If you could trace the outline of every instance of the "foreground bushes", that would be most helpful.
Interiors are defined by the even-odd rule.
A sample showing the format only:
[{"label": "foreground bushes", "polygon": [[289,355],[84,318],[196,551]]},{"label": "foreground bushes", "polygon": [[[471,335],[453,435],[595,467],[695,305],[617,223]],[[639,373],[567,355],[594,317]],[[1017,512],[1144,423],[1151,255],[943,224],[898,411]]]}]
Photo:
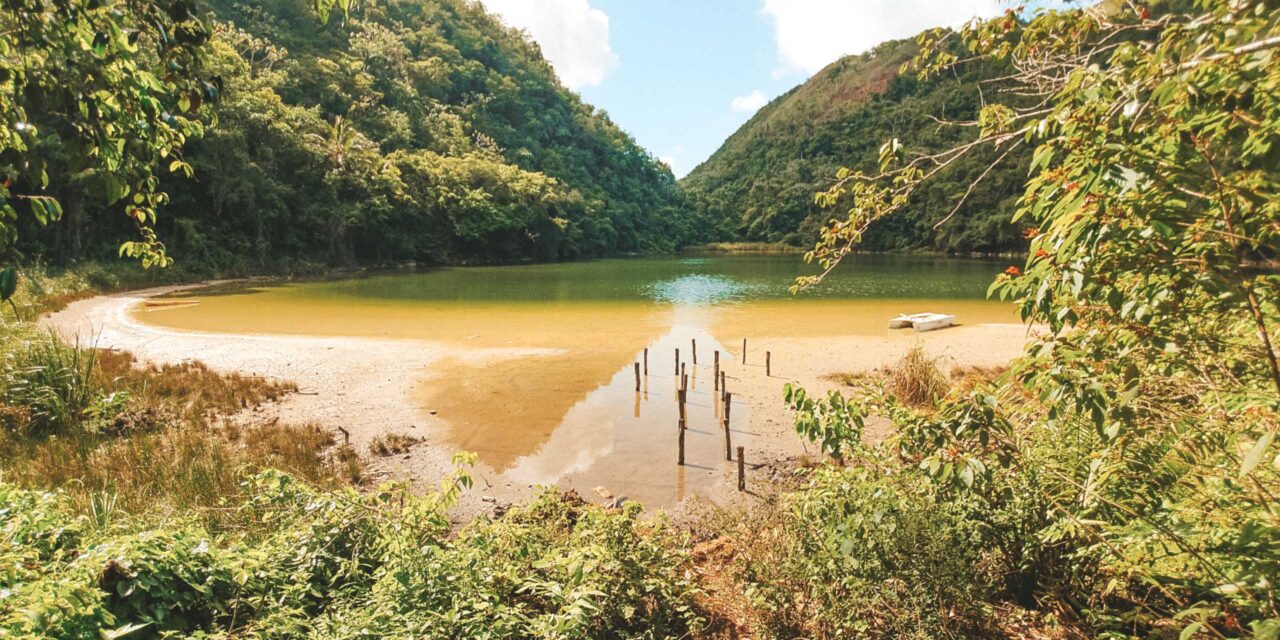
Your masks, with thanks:
[{"label": "foreground bushes", "polygon": [[447,480],[438,493],[415,498],[396,486],[366,497],[348,490],[325,493],[282,473],[268,472],[246,481],[247,500],[237,508],[247,525],[245,532],[217,535],[190,521],[130,530],[136,521],[99,527],[76,515],[63,497],[0,484],[0,564],[16,569],[0,576],[0,636],[78,638],[124,637],[145,638],[170,634],[276,638],[335,637],[438,638],[481,637],[654,638],[683,636],[699,628],[684,541],[660,522],[643,522],[635,505],[616,512],[587,507],[573,497],[550,493],[496,521],[481,518],[453,537],[445,513],[468,481],[462,473]]},{"label": "foreground bushes", "polygon": [[745,619],[740,621],[756,637],[785,638],[843,638],[856,637],[927,638],[968,635],[980,626],[982,600],[998,590],[985,572],[981,530],[965,504],[945,501],[920,477],[880,477],[866,469],[818,469],[801,490],[784,496],[776,507],[758,507],[753,513],[732,515],[718,524],[738,552],[733,589],[746,593]]}]

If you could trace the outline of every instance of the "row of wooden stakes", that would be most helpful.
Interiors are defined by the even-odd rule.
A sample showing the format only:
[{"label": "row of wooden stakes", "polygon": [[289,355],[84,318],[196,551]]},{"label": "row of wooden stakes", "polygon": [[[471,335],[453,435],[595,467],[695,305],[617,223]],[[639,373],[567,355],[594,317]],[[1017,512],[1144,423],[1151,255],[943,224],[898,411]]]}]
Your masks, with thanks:
[{"label": "row of wooden stakes", "polygon": [[[713,382],[723,408],[722,417],[720,421],[725,440],[725,452],[726,460],[732,462],[734,458],[734,449],[731,439],[730,420],[733,394],[727,391],[726,374],[720,368],[720,350],[715,350],[714,356]],[[680,359],[680,348],[675,348],[674,373],[679,383],[677,391],[678,415],[678,465],[685,465],[685,433],[687,429],[687,416],[686,405],[689,379],[685,365]],[[649,348],[644,348],[643,361],[634,363],[635,379],[635,390],[640,393],[642,386],[642,364],[644,377],[649,374],[648,359]],[[738,479],[738,491],[745,491],[745,466],[744,447],[736,446]],[[691,343],[692,363],[698,366],[696,338]],[[771,377],[771,353],[766,350],[766,375]],[[747,340],[743,339],[742,363],[747,364]]]}]

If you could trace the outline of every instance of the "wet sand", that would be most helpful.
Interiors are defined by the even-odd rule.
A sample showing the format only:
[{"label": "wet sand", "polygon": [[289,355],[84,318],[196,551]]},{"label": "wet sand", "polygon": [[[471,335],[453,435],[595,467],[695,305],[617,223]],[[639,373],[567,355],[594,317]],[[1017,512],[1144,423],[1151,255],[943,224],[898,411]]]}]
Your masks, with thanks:
[{"label": "wet sand", "polygon": [[[735,499],[735,465],[725,461],[717,390],[712,382],[713,354],[718,349],[733,397],[731,440],[747,448],[748,463],[773,461],[805,453],[806,447],[794,434],[781,401],[782,384],[795,381],[820,394],[833,387],[829,374],[865,371],[890,364],[917,343],[952,366],[1000,366],[1019,354],[1028,335],[1024,325],[988,321],[925,334],[882,330],[884,309],[846,302],[799,305],[781,302],[712,308],[630,305],[530,305],[517,310],[441,305],[417,312],[375,305],[342,305],[326,311],[263,298],[248,306],[218,296],[154,300],[179,289],[165,288],[80,301],[45,320],[62,333],[163,364],[198,358],[213,368],[293,381],[302,391],[261,412],[261,418],[345,428],[361,452],[381,433],[402,432],[426,439],[409,454],[372,461],[379,478],[407,479],[431,488],[450,467],[451,454],[461,449],[480,453],[475,486],[459,511],[469,514],[528,497],[544,482],[574,488],[587,497],[628,497],[666,509],[695,494],[716,502]],[[691,377],[685,467],[677,465],[676,347]],[[953,303],[963,318],[993,318],[989,303]],[[649,372],[636,393],[633,363],[641,360],[649,347]],[[764,374],[764,351],[772,352],[772,377]],[[741,339],[748,337],[747,365],[741,363]],[[693,367],[690,348],[698,340],[699,362]],[[901,311],[918,310],[905,300]]]}]

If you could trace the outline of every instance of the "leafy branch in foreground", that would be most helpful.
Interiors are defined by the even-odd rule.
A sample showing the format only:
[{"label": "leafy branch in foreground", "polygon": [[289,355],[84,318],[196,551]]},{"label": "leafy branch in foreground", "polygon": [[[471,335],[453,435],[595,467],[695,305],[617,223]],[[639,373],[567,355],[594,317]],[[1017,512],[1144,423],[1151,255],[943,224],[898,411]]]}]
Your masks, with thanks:
[{"label": "leafy branch in foreground", "polygon": [[[1273,576],[1280,575],[1280,459],[1273,444],[1280,425],[1280,367],[1276,347],[1280,310],[1280,174],[1280,6],[1261,0],[1201,0],[1192,3],[1107,3],[1088,9],[1008,15],[922,36],[914,71],[928,75],[983,61],[1001,60],[1013,72],[988,84],[1020,102],[985,105],[975,123],[973,140],[938,153],[911,157],[892,139],[883,146],[878,174],[844,171],[818,202],[845,209],[808,256],[829,272],[854,248],[870,226],[895,213],[943,168],[980,148],[1006,149],[1034,144],[1026,190],[1015,217],[1032,243],[1026,263],[996,278],[991,294],[1017,303],[1024,319],[1043,328],[1011,372],[967,399],[950,399],[934,411],[891,411],[900,431],[875,458],[906,473],[954,480],[956,467],[933,462],[954,458],[973,471],[953,491],[955,500],[977,500],[993,515],[988,528],[1007,562],[1006,595],[1022,601],[1066,603],[1100,633],[1116,636],[1175,626],[1187,637],[1277,637],[1280,619]],[[796,289],[818,285],[822,275],[797,281]]]},{"label": "leafy branch in foreground", "polygon": [[[163,172],[191,176],[194,170],[182,153],[186,142],[203,136],[214,115],[205,106],[221,99],[223,80],[204,71],[211,33],[191,0],[19,0],[6,3],[0,14],[0,268],[0,303],[12,298],[16,277],[19,231],[48,226],[69,215],[78,226],[86,209],[122,215],[136,228],[137,238],[120,244],[118,254],[138,260],[144,267],[167,266],[173,262],[155,231],[158,209],[170,201],[160,182]],[[346,15],[352,0],[316,0],[315,10],[324,20],[335,7]],[[110,228],[108,221],[96,221],[94,229]],[[80,193],[88,195],[91,203],[80,202]]]},{"label": "leafy branch in foreground", "polygon": [[166,265],[170,261],[153,230],[157,209],[168,200],[159,187],[159,169],[190,173],[180,151],[187,140],[202,134],[205,122],[201,105],[219,98],[220,81],[201,78],[203,47],[210,34],[185,0],[163,3],[147,0],[71,1],[27,0],[8,3],[0,18],[0,259],[9,262],[24,218],[41,227],[57,221],[65,214],[56,192],[72,182],[88,187],[108,209],[122,214],[135,223],[140,237],[121,246],[121,254],[140,259],[145,266]]}]

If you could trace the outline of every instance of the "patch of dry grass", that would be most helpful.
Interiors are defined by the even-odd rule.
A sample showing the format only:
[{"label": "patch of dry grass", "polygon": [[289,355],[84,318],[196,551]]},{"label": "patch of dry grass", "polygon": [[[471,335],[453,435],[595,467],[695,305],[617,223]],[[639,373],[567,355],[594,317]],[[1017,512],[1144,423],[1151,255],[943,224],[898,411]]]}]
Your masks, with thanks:
[{"label": "patch of dry grass", "polygon": [[415,445],[420,442],[420,438],[400,433],[390,433],[379,436],[369,444],[369,452],[375,456],[384,457],[406,453]]},{"label": "patch of dry grass", "polygon": [[876,383],[877,379],[872,374],[864,373],[849,373],[834,373],[823,376],[823,379],[833,382],[845,387],[856,388],[863,388]]},{"label": "patch of dry grass", "polygon": [[278,400],[288,394],[298,390],[295,384],[270,381],[263,378],[236,374],[219,374],[200,362],[194,361],[173,365],[140,364],[132,354],[111,350],[98,350],[98,372],[104,385],[110,389],[127,391],[135,403],[143,407],[169,412],[184,422],[200,422],[216,416],[232,415],[242,410]]},{"label": "patch of dry grass", "polygon": [[955,367],[950,373],[950,377],[953,384],[952,392],[956,394],[965,394],[976,388],[994,381],[1009,370],[1008,366],[983,367],[975,366]]}]

